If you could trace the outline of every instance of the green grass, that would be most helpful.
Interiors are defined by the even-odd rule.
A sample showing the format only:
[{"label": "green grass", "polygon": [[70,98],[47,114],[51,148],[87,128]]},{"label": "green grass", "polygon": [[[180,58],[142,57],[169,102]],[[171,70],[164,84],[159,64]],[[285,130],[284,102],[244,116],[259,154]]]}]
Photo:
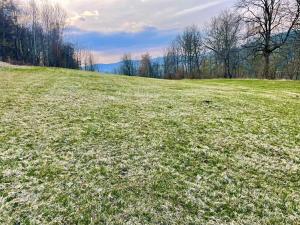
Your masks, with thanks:
[{"label": "green grass", "polygon": [[22,68],[16,69],[0,69],[0,224],[232,224],[300,224],[300,82],[285,81],[233,80],[194,80],[174,81],[99,75],[92,73],[60,69]]}]

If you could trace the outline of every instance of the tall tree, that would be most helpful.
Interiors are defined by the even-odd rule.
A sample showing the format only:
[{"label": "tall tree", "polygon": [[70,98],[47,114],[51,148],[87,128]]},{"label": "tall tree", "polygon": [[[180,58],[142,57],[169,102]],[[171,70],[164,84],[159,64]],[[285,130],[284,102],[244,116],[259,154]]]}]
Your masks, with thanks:
[{"label": "tall tree", "polygon": [[184,73],[189,77],[195,78],[195,76],[199,76],[200,74],[200,69],[202,61],[203,51],[203,42],[201,33],[197,27],[195,26],[190,26],[185,29],[182,35],[178,36],[177,41],[179,45],[179,54],[180,60],[182,64]]},{"label": "tall tree", "polygon": [[171,45],[166,51],[166,52],[164,56],[164,78],[168,78],[169,79],[178,77],[176,75],[178,74],[180,61],[179,57],[179,53],[178,46],[176,42],[177,41],[173,41]]},{"label": "tall tree", "polygon": [[20,4],[16,4],[13,0],[0,0],[0,60],[24,64],[39,65],[74,68],[79,68],[79,62],[77,59],[75,49],[71,44],[64,42],[63,37],[64,26],[66,19],[64,11],[61,7],[43,1],[43,9],[47,9],[46,11],[41,9],[40,4],[37,4],[35,0],[30,0],[26,6]]},{"label": "tall tree", "polygon": [[59,4],[51,4],[46,1],[41,5],[41,22],[44,33],[45,33],[44,40],[43,56],[45,65],[50,66],[55,66],[59,67],[60,63],[60,55],[62,54],[63,36],[63,32],[65,27],[66,21],[66,14],[65,10],[61,8]]},{"label": "tall tree", "polygon": [[190,26],[185,29],[183,33],[176,38],[171,44],[170,48],[168,48],[164,58],[164,67],[165,77],[178,79],[185,78],[200,78],[201,74],[201,67],[205,56],[204,51],[205,51],[202,38],[201,31],[195,26]]},{"label": "tall tree", "polygon": [[149,54],[150,53],[145,53],[147,54],[142,55],[139,68],[139,75],[146,77],[152,77],[153,75],[153,70],[152,66],[151,57]]},{"label": "tall tree", "polygon": [[37,65],[39,62],[39,56],[37,46],[37,42],[38,30],[39,12],[38,7],[35,0],[30,0],[29,5],[28,13],[30,17],[31,23],[32,41],[32,48],[31,48],[33,52],[32,55],[32,63],[33,65]]},{"label": "tall tree", "polygon": [[136,71],[135,66],[130,54],[124,54],[124,56],[122,58],[121,62],[120,73],[124,75],[132,76],[136,75]]},{"label": "tall tree", "polygon": [[205,42],[205,46],[210,50],[214,52],[217,60],[223,64],[223,69],[224,77],[228,78],[232,78],[232,74],[231,72],[233,65],[240,38],[240,29],[241,25],[240,21],[240,17],[232,12],[228,11],[223,11],[219,16],[215,17],[211,20],[210,25],[207,31],[207,34]]},{"label": "tall tree", "polygon": [[12,58],[14,54],[15,49],[14,48],[14,44],[16,36],[17,16],[16,18],[17,12],[17,8],[13,1],[11,0],[1,0],[0,3],[0,55],[0,59],[5,60]]},{"label": "tall tree", "polygon": [[261,53],[264,58],[264,76],[269,79],[274,78],[274,74],[270,74],[270,59],[273,53],[284,45],[287,41],[293,29],[296,25],[300,15],[300,0],[240,0],[237,6],[242,12],[242,16],[248,27],[247,37],[250,38],[250,47],[254,49],[255,52]]},{"label": "tall tree", "polygon": [[162,72],[161,67],[161,63],[158,61],[153,61],[151,67],[152,65],[152,77],[155,78],[161,78]]},{"label": "tall tree", "polygon": [[93,56],[92,52],[88,51],[86,51],[84,59],[84,70],[91,71],[96,71],[95,63],[94,54]]}]

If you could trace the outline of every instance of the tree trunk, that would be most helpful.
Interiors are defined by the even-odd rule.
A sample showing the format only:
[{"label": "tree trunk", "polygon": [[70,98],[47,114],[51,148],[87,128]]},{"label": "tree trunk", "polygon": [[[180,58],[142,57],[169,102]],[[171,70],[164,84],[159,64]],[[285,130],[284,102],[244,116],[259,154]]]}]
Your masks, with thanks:
[{"label": "tree trunk", "polygon": [[269,79],[271,79],[270,72],[270,54],[267,53],[265,54],[264,55],[265,62],[264,67],[264,73],[263,71],[264,75],[263,73],[264,78]]},{"label": "tree trunk", "polygon": [[224,63],[224,78],[230,78],[231,80],[232,77],[230,69],[230,64],[227,58],[226,60],[225,58]]},{"label": "tree trunk", "polygon": [[227,69],[227,74],[228,78],[232,79],[232,75],[230,69],[230,61],[229,57],[231,56],[228,56],[226,61],[227,61],[226,65]]},{"label": "tree trunk", "polygon": [[224,59],[224,63],[223,68],[224,78],[227,78],[227,70],[226,59]]}]

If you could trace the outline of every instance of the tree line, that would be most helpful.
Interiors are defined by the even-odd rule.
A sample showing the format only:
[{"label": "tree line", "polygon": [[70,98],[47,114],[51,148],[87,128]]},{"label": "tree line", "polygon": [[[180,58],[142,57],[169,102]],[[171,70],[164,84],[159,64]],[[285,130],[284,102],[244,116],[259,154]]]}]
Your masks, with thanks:
[{"label": "tree line", "polygon": [[77,50],[73,44],[64,42],[63,35],[66,24],[67,18],[66,12],[57,4],[52,4],[46,1],[39,4],[34,0],[29,0],[26,5],[18,5],[12,0],[0,0],[0,61],[4,61],[12,63],[54,67],[59,67],[79,69],[82,63],[82,52]]},{"label": "tree line", "polygon": [[234,9],[227,10],[215,17],[202,29],[196,26],[187,27],[182,34],[178,35],[166,50],[163,59],[160,63],[153,62],[149,53],[143,55],[139,63],[135,63],[130,54],[125,54],[122,59],[122,64],[118,73],[131,76],[135,75],[159,78],[173,79],[196,78],[216,78],[220,77],[231,78],[252,78],[275,79],[300,79],[300,31],[299,27],[300,9],[300,0],[239,0],[236,4]]}]

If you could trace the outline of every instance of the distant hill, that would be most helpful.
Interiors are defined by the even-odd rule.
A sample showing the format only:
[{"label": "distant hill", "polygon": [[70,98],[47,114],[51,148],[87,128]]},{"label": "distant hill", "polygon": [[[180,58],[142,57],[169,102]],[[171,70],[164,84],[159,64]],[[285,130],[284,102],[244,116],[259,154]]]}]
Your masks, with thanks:
[{"label": "distant hill", "polygon": [[[105,64],[95,64],[96,71],[98,71],[104,73],[115,73],[119,69],[122,64],[122,62],[115,62],[117,63]],[[156,57],[158,58],[153,58],[152,61],[161,64],[163,64],[163,57]],[[140,62],[140,60],[134,60],[134,63],[137,65],[135,66],[139,66]]]},{"label": "distant hill", "polygon": [[94,65],[97,72],[98,71],[104,73],[115,73],[121,65],[121,62],[116,62],[118,63],[104,64],[96,64]]}]

